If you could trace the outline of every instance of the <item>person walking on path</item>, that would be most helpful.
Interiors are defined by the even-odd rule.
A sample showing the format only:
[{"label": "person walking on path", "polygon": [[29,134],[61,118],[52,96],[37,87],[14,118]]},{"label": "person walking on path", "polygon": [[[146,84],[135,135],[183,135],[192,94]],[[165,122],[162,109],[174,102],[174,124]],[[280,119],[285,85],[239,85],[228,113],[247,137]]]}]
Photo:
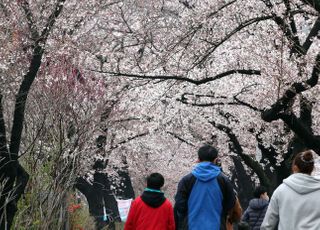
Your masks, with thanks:
[{"label": "person walking on path", "polygon": [[127,220],[125,224],[124,230],[174,230],[175,226],[173,208],[171,202],[166,198],[165,198],[164,194],[160,189],[164,184],[164,179],[162,175],[158,173],[151,173],[147,178],[147,187],[142,194],[132,202],[129,212]]},{"label": "person walking on path", "polygon": [[254,194],[254,198],[249,202],[249,206],[244,213],[241,219],[242,221],[246,222],[250,225],[250,229],[255,230],[259,230],[262,223],[268,207],[269,202],[269,198],[267,194],[267,189],[263,186],[259,186],[255,189]]},{"label": "person walking on path", "polygon": [[283,181],[283,182],[274,192],[271,198],[265,217],[261,226],[261,230],[269,230],[273,229],[284,230],[319,230],[320,228],[320,183],[320,179],[310,175],[314,169],[314,164],[313,151],[307,150],[296,155],[293,162],[292,168],[293,174]]},{"label": "person walking on path", "polygon": [[203,145],[198,151],[198,158],[199,162],[191,172],[180,180],[175,198],[175,213],[176,229],[203,230],[215,230],[226,229],[227,216],[229,215],[228,221],[233,222],[239,220],[241,216],[241,212],[234,212],[233,208],[238,204],[236,196],[231,183],[227,177],[221,172],[221,168],[216,165],[218,158],[218,150],[209,145]]}]

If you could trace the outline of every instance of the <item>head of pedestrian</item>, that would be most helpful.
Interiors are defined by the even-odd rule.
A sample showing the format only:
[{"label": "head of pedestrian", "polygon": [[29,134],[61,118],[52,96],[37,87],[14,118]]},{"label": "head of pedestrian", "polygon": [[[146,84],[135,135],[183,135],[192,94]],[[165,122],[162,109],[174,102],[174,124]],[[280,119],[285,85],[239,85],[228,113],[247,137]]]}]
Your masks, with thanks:
[{"label": "head of pedestrian", "polygon": [[259,186],[255,188],[254,192],[253,196],[254,194],[254,198],[260,199],[269,200],[269,196],[268,196],[266,187],[262,186]]},{"label": "head of pedestrian", "polygon": [[302,152],[301,152],[296,155],[293,161],[292,168],[293,173],[302,173],[310,175],[314,169],[314,156],[313,158],[314,152],[311,150],[307,150]]},{"label": "head of pedestrian", "polygon": [[212,146],[207,144],[199,148],[198,153],[198,161],[201,162],[211,162],[215,164],[219,165],[218,152],[218,150]]},{"label": "head of pedestrian", "polygon": [[159,173],[154,173],[150,174],[147,178],[147,188],[151,190],[160,190],[161,188],[164,184],[164,177]]}]

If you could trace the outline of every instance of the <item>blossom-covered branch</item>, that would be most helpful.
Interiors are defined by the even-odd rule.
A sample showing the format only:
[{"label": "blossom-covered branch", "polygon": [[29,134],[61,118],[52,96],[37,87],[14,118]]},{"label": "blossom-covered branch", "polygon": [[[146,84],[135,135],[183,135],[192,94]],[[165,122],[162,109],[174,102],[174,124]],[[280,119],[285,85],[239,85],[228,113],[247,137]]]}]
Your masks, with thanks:
[{"label": "blossom-covered branch", "polygon": [[168,135],[169,133],[170,135],[184,143],[186,143],[186,144],[191,146],[194,147],[195,147],[195,145],[189,141],[183,138],[177,134],[173,132],[169,131],[167,131]]},{"label": "blossom-covered branch", "polygon": [[261,184],[267,186],[265,187],[269,187],[271,183],[270,182],[268,178],[265,174],[261,165],[251,157],[243,152],[243,149],[241,145],[238,140],[237,136],[232,132],[232,129],[222,124],[217,123],[213,121],[208,122],[218,129],[224,132],[229,138],[233,146],[233,148],[236,154],[239,155],[246,165],[252,169],[257,175],[259,179]]},{"label": "blossom-covered branch", "polygon": [[295,132],[295,133],[300,139],[304,141],[305,145],[309,148],[314,150],[319,156],[320,154],[320,136],[317,136],[312,133],[307,126],[302,123],[293,113],[283,113],[279,115],[279,118],[283,120],[290,129]]},{"label": "blossom-covered branch", "polygon": [[220,41],[214,44],[206,50],[204,55],[198,58],[199,59],[195,61],[191,69],[204,63],[215,50],[227,41],[234,35],[241,31],[242,29],[246,28],[251,25],[255,23],[271,19],[275,16],[269,15],[267,16],[263,16],[249,19],[243,22],[230,32],[223,37]]},{"label": "blossom-covered branch", "polygon": [[316,58],[316,62],[312,72],[311,76],[308,80],[300,82],[297,82],[293,83],[289,89],[285,91],[284,95],[280,98],[272,105],[270,109],[267,109],[263,111],[261,115],[263,120],[270,122],[278,119],[280,114],[286,110],[290,101],[299,94],[315,86],[318,82],[320,70],[320,53],[319,53]]},{"label": "blossom-covered branch", "polygon": [[23,1],[18,1],[21,5],[21,6],[24,11],[28,26],[31,34],[31,38],[35,41],[40,38],[39,37],[38,28],[37,28],[35,23],[34,21],[34,17],[31,11],[29,3],[27,0],[21,0]]},{"label": "blossom-covered branch", "polygon": [[198,80],[197,80],[190,78],[177,75],[148,75],[136,74],[128,73],[116,72],[102,71],[92,70],[92,71],[115,76],[122,76],[130,78],[146,79],[157,80],[173,80],[185,82],[188,82],[192,84],[199,85],[205,84],[209,82],[217,80],[227,76],[235,74],[254,75],[261,75],[261,71],[259,70],[250,70],[237,69],[233,70],[230,70],[216,75],[212,77],[205,78]]},{"label": "blossom-covered branch", "polygon": [[56,20],[62,11],[64,3],[67,0],[58,0],[55,5],[54,9],[51,14],[48,18],[45,26],[41,33],[41,38],[40,38],[43,43],[46,42],[47,39],[49,34],[53,27],[53,26],[56,21]]}]

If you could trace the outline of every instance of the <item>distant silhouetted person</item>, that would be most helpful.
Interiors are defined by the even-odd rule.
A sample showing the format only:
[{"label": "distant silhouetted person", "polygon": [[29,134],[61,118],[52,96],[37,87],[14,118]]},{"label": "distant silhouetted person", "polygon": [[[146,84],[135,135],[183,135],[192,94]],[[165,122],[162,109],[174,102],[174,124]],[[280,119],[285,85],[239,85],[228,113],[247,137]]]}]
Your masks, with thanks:
[{"label": "distant silhouetted person", "polygon": [[250,229],[253,230],[259,230],[262,223],[268,207],[269,202],[269,198],[267,193],[267,189],[263,186],[260,186],[255,189],[254,194],[254,198],[249,202],[249,206],[244,213],[241,220],[246,222],[250,225]]},{"label": "distant silhouetted person", "polygon": [[314,164],[313,151],[309,150],[297,154],[293,161],[292,168],[293,174],[283,181],[283,182],[274,192],[272,196],[268,207],[267,212],[261,227],[262,230],[276,229],[283,230],[320,230],[320,180],[310,175],[314,169]]},{"label": "distant silhouetted person", "polygon": [[202,230],[215,230],[226,229],[227,215],[230,222],[232,222],[240,219],[241,215],[241,207],[239,212],[235,212],[234,208],[238,202],[231,183],[227,177],[221,172],[221,168],[216,165],[218,158],[218,150],[209,145],[203,145],[198,151],[198,158],[199,162],[189,175],[187,175],[182,178],[178,185],[177,193],[175,197],[175,214],[177,229]]},{"label": "distant silhouetted person", "polygon": [[173,208],[169,200],[164,197],[164,193],[160,189],[164,184],[164,179],[162,175],[158,173],[151,173],[147,178],[147,186],[141,196],[140,196],[133,201],[130,208],[127,220],[125,226],[124,230],[174,230],[175,228]]}]

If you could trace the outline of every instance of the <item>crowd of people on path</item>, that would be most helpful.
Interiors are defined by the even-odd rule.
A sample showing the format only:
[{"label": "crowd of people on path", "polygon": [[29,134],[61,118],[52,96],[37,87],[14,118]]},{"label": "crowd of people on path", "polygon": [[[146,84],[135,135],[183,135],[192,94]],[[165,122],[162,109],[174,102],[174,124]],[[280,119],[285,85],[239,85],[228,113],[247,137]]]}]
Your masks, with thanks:
[{"label": "crowd of people on path", "polygon": [[298,153],[293,160],[292,169],[293,174],[286,179],[273,193],[270,200],[266,188],[262,186],[257,186],[247,208],[243,213],[239,200],[231,182],[222,171],[218,163],[218,150],[211,145],[204,145],[198,151],[198,162],[191,172],[182,178],[178,184],[174,207],[164,195],[161,188],[164,184],[164,177],[158,173],[152,173],[147,178],[147,185],[143,193],[132,202],[125,225],[125,230],[229,230],[234,229],[243,230],[248,229],[255,230],[259,229],[266,230],[276,229],[281,230],[320,230],[320,179],[310,175],[314,169],[314,152],[310,150]]}]

